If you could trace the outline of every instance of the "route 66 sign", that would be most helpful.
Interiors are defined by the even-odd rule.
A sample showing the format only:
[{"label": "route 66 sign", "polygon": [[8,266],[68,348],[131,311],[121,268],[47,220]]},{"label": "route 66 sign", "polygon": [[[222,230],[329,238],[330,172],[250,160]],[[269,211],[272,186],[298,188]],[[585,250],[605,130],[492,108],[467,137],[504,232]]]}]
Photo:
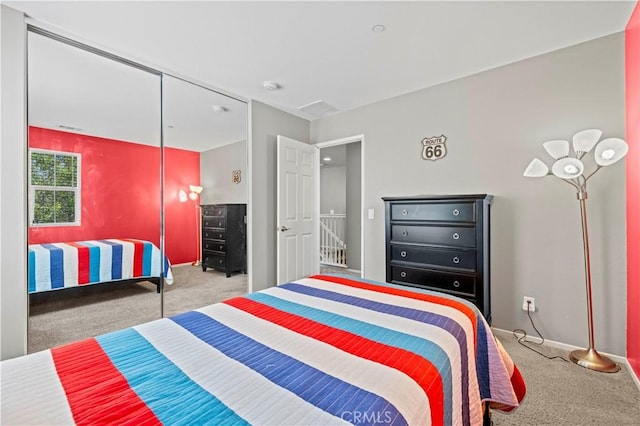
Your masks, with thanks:
[{"label": "route 66 sign", "polygon": [[444,135],[425,138],[422,141],[423,146],[422,153],[422,158],[426,160],[437,160],[445,157],[447,152],[445,143],[447,139]]}]

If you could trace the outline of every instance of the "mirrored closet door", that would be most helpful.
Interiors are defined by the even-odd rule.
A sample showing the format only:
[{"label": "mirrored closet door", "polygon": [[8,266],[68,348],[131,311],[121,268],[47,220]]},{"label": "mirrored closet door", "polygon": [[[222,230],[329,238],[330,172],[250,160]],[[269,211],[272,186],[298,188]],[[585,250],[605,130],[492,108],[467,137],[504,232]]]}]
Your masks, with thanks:
[{"label": "mirrored closet door", "polygon": [[28,199],[29,225],[28,282],[29,302],[28,351],[32,352],[159,318],[161,314],[160,278],[167,265],[161,251],[161,75],[123,62],[30,27],[28,38],[28,131],[29,153]]},{"label": "mirrored closet door", "polygon": [[164,229],[166,254],[173,266],[174,282],[164,288],[164,315],[169,316],[220,301],[247,292],[246,208],[247,202],[246,168],[247,164],[247,103],[175,77],[163,75],[163,131]]}]

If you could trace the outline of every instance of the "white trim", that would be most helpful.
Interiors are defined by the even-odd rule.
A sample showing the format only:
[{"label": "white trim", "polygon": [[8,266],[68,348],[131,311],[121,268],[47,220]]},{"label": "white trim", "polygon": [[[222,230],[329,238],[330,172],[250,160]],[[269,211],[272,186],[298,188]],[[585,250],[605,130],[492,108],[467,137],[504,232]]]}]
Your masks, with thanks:
[{"label": "white trim", "polygon": [[[615,362],[626,365],[628,372],[639,391],[640,389],[640,378],[635,373],[629,364],[628,359],[622,356],[602,352],[598,351],[615,361]],[[555,348],[567,351],[568,352],[578,349],[584,349],[579,347],[560,342],[544,339],[544,345]],[[493,334],[499,334],[513,336],[513,332],[507,330],[491,327]],[[528,338],[533,338],[540,341],[542,340],[534,336],[528,336]]]},{"label": "white trim", "polygon": [[[546,339],[544,339],[544,345],[555,348],[567,351],[569,352],[578,349],[584,349],[584,348],[564,343]],[[609,357],[616,362],[621,363],[627,364],[627,361],[625,357],[619,355],[611,354],[600,351],[597,351]],[[513,331],[491,327],[492,331],[504,334],[513,335]],[[528,338],[534,338],[538,340],[541,340],[534,336],[528,336]]]},{"label": "white trim", "polygon": [[247,194],[247,207],[246,211],[247,225],[246,243],[247,257],[247,292],[250,293],[254,292],[253,285],[253,271],[254,267],[253,262],[253,217],[252,210],[253,206],[252,187],[252,174],[253,166],[252,162],[253,158],[253,137],[252,133],[253,125],[253,113],[252,102],[247,102],[247,118],[246,122],[247,126],[246,155],[245,177]]},{"label": "white trim", "polygon": [[[359,272],[361,277],[365,277],[365,229],[364,207],[365,187],[365,164],[364,160],[365,156],[365,138],[364,134],[351,136],[317,143],[313,144],[319,149],[352,143],[361,142],[360,169],[361,167],[361,186],[360,190],[361,194],[360,207],[361,222],[360,237],[361,249],[360,253],[361,259]],[[319,183],[318,184],[318,189],[316,192],[318,207],[320,204],[319,196],[320,198]]]}]

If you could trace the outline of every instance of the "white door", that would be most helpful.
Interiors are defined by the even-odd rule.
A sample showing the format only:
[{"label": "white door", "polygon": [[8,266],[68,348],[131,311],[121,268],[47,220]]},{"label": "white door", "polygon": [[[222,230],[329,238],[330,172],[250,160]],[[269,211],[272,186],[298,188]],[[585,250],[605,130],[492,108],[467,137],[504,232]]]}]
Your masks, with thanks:
[{"label": "white door", "polygon": [[319,150],[314,146],[279,135],[277,139],[277,258],[277,283],[282,284],[319,272],[318,208],[317,203],[317,197],[319,169]]}]

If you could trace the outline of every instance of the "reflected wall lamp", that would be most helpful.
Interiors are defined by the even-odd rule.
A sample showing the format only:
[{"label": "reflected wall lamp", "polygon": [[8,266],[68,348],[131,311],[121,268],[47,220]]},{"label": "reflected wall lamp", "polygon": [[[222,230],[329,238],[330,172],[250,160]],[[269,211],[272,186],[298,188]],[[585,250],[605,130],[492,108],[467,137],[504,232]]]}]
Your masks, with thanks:
[{"label": "reflected wall lamp", "polygon": [[198,210],[200,206],[197,201],[199,196],[203,189],[203,187],[198,185],[189,185],[190,192],[188,197],[195,202],[196,225],[197,258],[193,263],[192,261],[192,266],[201,266],[201,216]]},{"label": "reflected wall lamp", "polygon": [[196,200],[198,199],[200,193],[202,192],[203,188],[202,186],[194,185],[189,185],[190,192],[189,197],[190,199],[195,201]]},{"label": "reflected wall lamp", "polygon": [[[565,140],[554,140],[543,143],[544,150],[555,160],[550,169],[544,162],[535,157],[523,172],[525,177],[541,177],[549,175],[553,175],[572,185],[576,190],[580,206],[583,242],[587,305],[589,348],[585,349],[574,350],[570,354],[571,361],[583,367],[597,371],[613,373],[620,370],[620,366],[607,357],[598,353],[595,348],[594,340],[591,279],[589,243],[586,212],[587,186],[587,181],[603,167],[613,164],[624,157],[628,151],[628,146],[624,140],[616,138],[610,138],[599,141],[603,131],[596,129],[587,129],[574,134],[572,141],[573,153],[570,152],[570,143]],[[585,175],[585,166],[581,159],[595,147],[594,156],[596,167],[591,173]]]}]

